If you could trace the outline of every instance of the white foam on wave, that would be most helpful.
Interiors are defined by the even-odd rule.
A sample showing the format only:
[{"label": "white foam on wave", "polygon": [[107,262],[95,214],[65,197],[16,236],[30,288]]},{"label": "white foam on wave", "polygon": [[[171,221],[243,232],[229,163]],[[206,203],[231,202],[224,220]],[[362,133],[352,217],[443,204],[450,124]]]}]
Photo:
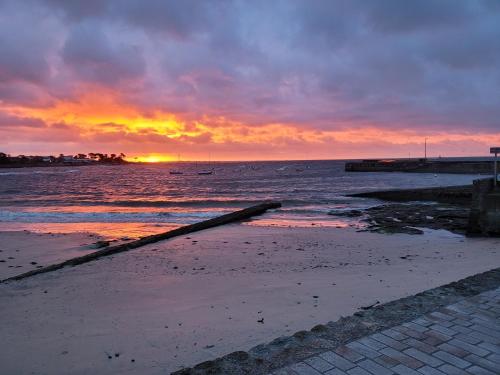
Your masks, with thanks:
[{"label": "white foam on wave", "polygon": [[110,223],[133,222],[156,223],[191,223],[212,218],[227,213],[223,211],[177,212],[63,212],[43,212],[21,211],[0,211],[0,222],[42,223],[63,223],[96,222]]},{"label": "white foam on wave", "polygon": [[47,174],[63,174],[79,172],[79,170],[75,169],[70,169],[72,170],[56,171],[52,170],[42,171],[38,170],[34,171],[33,170],[27,171],[18,171],[0,172],[0,176],[19,175],[26,175]]}]

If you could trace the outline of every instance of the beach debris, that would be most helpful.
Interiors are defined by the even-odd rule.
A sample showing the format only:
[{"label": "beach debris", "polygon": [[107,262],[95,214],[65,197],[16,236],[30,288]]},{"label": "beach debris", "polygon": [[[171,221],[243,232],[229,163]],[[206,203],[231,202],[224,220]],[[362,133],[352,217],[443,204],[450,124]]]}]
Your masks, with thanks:
[{"label": "beach debris", "polygon": [[110,241],[104,240],[100,240],[98,241],[97,241],[93,244],[95,248],[101,248],[108,247],[110,245]]},{"label": "beach debris", "polygon": [[264,324],[264,318],[260,318],[262,319],[257,320],[258,323]]},{"label": "beach debris", "polygon": [[370,305],[366,306],[361,306],[360,309],[363,310],[368,310],[374,307],[380,303],[381,302],[377,300],[376,302]]},{"label": "beach debris", "polygon": [[203,348],[205,349],[209,349],[214,348],[215,345],[207,345]]}]

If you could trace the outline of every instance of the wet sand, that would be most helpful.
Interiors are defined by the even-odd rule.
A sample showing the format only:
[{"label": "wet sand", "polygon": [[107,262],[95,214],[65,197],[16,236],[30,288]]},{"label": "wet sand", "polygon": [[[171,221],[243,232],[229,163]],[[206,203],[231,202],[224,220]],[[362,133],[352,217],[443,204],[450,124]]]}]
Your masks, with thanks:
[{"label": "wet sand", "polygon": [[94,243],[100,240],[99,236],[89,233],[47,233],[43,234],[26,231],[6,231],[0,233],[0,280],[1,280],[45,266],[83,255],[95,251]]},{"label": "wet sand", "polygon": [[[103,374],[114,373],[137,374],[162,374],[237,350],[247,350],[255,345],[354,313],[361,307],[406,296],[500,266],[500,239],[479,238],[469,239],[443,231],[427,231],[423,235],[359,233],[347,228],[273,228],[234,224],[151,245],[105,259],[16,282],[0,285],[0,304],[2,311],[0,334],[4,343],[0,355],[3,371],[18,374]],[[33,250],[48,237],[19,232],[18,236],[30,236]],[[5,243],[10,234],[0,233],[0,242]]]}]

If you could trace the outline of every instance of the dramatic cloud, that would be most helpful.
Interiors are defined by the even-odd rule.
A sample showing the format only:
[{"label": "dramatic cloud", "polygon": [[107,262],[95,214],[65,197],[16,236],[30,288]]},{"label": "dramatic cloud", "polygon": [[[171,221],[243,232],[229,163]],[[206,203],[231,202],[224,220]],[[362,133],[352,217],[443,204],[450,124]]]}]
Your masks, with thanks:
[{"label": "dramatic cloud", "polygon": [[[483,154],[491,143],[500,142],[500,6],[497,1],[437,0],[402,1],[394,0],[297,0],[259,1],[71,0],[0,0],[0,130],[8,142],[1,147],[11,153],[43,150],[47,153],[90,151],[100,147],[112,152],[123,151],[132,155],[155,154],[175,155],[180,152],[186,158],[205,158],[210,151],[214,158],[228,159],[255,158],[319,158],[417,155],[426,135],[434,154]],[[45,124],[43,133],[30,124]]]}]

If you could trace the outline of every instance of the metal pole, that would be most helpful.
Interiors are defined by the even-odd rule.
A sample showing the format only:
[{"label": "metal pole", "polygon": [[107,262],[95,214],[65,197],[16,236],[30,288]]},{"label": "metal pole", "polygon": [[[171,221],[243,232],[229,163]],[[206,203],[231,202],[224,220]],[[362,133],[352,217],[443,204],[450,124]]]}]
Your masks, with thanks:
[{"label": "metal pole", "polygon": [[425,161],[427,158],[427,138],[425,138],[424,155]]},{"label": "metal pole", "polygon": [[497,165],[498,159],[497,155],[498,156],[497,152],[495,152],[494,169],[494,186],[496,189],[498,182],[498,167]]}]

